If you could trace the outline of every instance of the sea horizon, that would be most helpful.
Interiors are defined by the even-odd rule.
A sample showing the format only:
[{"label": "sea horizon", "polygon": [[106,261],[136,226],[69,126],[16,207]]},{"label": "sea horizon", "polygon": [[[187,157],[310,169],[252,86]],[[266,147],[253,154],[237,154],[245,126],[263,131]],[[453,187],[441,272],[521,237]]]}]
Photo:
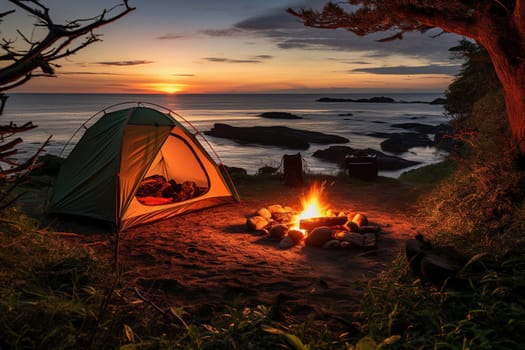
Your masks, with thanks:
[{"label": "sea horizon", "polygon": [[[443,93],[422,92],[414,93],[410,92],[398,93],[385,92],[349,93],[217,93],[132,94],[124,93],[95,93],[18,92],[10,94],[2,117],[6,121],[22,122],[31,121],[40,127],[21,135],[25,142],[22,155],[29,154],[52,134],[52,144],[46,148],[47,153],[64,156],[63,147],[85,121],[95,116],[101,111],[116,105],[131,103],[150,103],[174,112],[192,125],[198,133],[207,131],[216,123],[224,123],[239,126],[262,126],[285,125],[293,128],[316,131],[343,136],[351,141],[345,145],[355,148],[371,148],[381,151],[380,143],[382,139],[368,135],[373,133],[400,132],[404,130],[392,128],[392,124],[414,122],[436,125],[447,121],[442,106],[411,102],[430,102],[436,98],[442,97]],[[331,145],[312,145],[306,150],[290,150],[271,146],[249,145],[240,145],[230,140],[205,136],[224,165],[245,168],[252,175],[264,166],[279,166],[283,155],[301,152],[308,168],[312,173],[334,174],[340,170],[337,164],[326,162],[312,156],[316,150],[327,148]],[[423,165],[443,160],[443,153],[430,147],[413,149],[405,154],[398,155],[405,159],[419,161]],[[409,103],[364,103],[342,102],[317,102],[318,97],[342,97],[349,98],[367,98],[384,96]],[[259,114],[271,111],[289,112],[303,117],[294,121],[259,118]],[[380,172],[383,176],[397,177],[406,169],[392,172]]]},{"label": "sea horizon", "polygon": [[366,91],[340,92],[306,92],[284,91],[239,92],[178,92],[172,93],[150,92],[23,92],[7,92],[6,96],[15,95],[120,95],[141,96],[145,96],[149,95],[154,96],[177,96],[200,95],[362,95],[385,96],[418,95],[435,95],[444,96],[445,91],[382,91]]}]

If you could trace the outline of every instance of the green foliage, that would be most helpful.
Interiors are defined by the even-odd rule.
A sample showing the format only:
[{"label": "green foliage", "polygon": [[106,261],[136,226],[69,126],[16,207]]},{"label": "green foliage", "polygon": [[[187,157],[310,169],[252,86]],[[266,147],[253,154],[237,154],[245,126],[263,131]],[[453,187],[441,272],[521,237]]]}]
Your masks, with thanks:
[{"label": "green foliage", "polygon": [[445,179],[454,173],[457,169],[456,163],[450,159],[443,160],[444,161],[415,169],[408,171],[404,173],[400,176],[399,180],[403,182],[408,182],[413,184],[424,185],[429,185],[434,186],[441,183]]},{"label": "green foliage", "polygon": [[[361,311],[345,320],[350,333],[332,329],[325,321],[312,318],[302,321],[262,305],[255,307],[227,305],[204,320],[187,312],[183,306],[165,305],[161,307],[142,297],[123,280],[115,280],[107,262],[94,258],[87,249],[72,246],[45,230],[40,230],[14,207],[4,210],[0,219],[0,348],[19,349],[238,349],[350,349],[355,350],[384,349],[516,349],[525,343],[525,260],[523,256],[525,233],[524,176],[515,168],[509,149],[509,135],[501,92],[485,81],[487,74],[478,74],[473,61],[462,72],[461,83],[449,89],[449,105],[457,138],[463,142],[463,147],[453,154],[450,160],[405,174],[400,181],[415,184],[430,192],[422,196],[418,221],[426,226],[425,234],[436,245],[451,244],[472,258],[459,273],[469,283],[465,289],[437,288],[426,284],[410,273],[404,257],[400,256],[389,269],[368,284]],[[234,174],[238,186],[245,186],[255,195],[265,191],[265,181],[280,181],[280,176],[273,174],[248,175]],[[482,94],[469,96],[472,105],[462,104],[460,86],[483,85]],[[402,185],[391,179],[380,178],[369,186]],[[341,176],[350,185],[362,185],[362,181]],[[331,180],[322,176],[314,176],[318,180]]]},{"label": "green foliage", "polygon": [[301,323],[283,314],[275,315],[271,308],[261,305],[253,308],[235,305],[225,305],[224,311],[210,314],[208,322],[186,312],[183,306],[158,307],[153,302],[138,296],[135,290],[125,286],[128,281],[116,281],[107,261],[97,259],[86,249],[77,244],[73,245],[45,230],[39,230],[34,223],[14,208],[7,210],[0,228],[0,347],[8,349],[221,349],[347,349],[348,334],[335,332],[328,327],[324,321],[311,319]]},{"label": "green foliage", "polygon": [[458,57],[466,59],[461,73],[448,88],[446,109],[453,118],[451,122],[455,132],[455,137],[463,144],[451,157],[457,166],[457,170],[426,196],[421,201],[419,220],[428,225],[428,235],[433,239],[443,244],[453,244],[473,254],[483,251],[501,255],[508,249],[524,246],[522,225],[518,224],[524,220],[523,209],[525,176],[516,166],[511,144],[510,129],[507,121],[503,94],[487,54],[481,47],[468,41],[462,40],[460,45],[450,50],[458,53]]},{"label": "green foliage", "polygon": [[4,211],[10,222],[0,226],[0,346],[12,349],[72,349],[86,346],[91,331],[97,322],[97,311],[100,300],[104,297],[107,280],[100,277],[107,276],[102,271],[105,265],[80,248],[73,248],[46,231],[36,229],[29,219],[18,213],[16,209],[12,208]]},{"label": "green foliage", "polygon": [[492,91],[502,89],[496,75],[492,63],[485,50],[480,46],[468,40],[464,39],[458,43],[460,44],[448,50],[453,54],[453,58],[464,60],[461,71],[454,81],[450,84],[445,92],[446,101],[445,108],[448,113],[456,118],[470,115],[472,113],[474,104],[479,100]]},{"label": "green foliage", "polygon": [[464,290],[438,289],[422,284],[421,280],[415,278],[410,274],[404,258],[399,258],[390,270],[380,275],[377,280],[371,283],[363,304],[363,310],[369,318],[368,331],[372,339],[396,340],[388,345],[387,349],[511,349],[518,348],[525,340],[525,303],[519,295],[524,292],[525,282],[525,259],[521,256],[508,258],[495,264],[484,260],[481,268],[469,270],[464,275],[471,280],[471,288]]},{"label": "green foliage", "polygon": [[[399,340],[387,348],[392,349],[512,349],[522,347],[525,340],[525,303],[520,296],[525,290],[525,259],[522,252],[525,248],[525,236],[524,173],[517,168],[511,151],[510,136],[501,89],[485,52],[476,45],[463,40],[454,50],[467,60],[460,75],[447,91],[447,110],[453,118],[451,123],[462,146],[453,153],[447,162],[405,174],[400,180],[421,183],[423,178],[434,184],[428,193],[421,197],[417,221],[425,225],[424,234],[437,246],[451,245],[472,259],[458,274],[469,282],[468,287],[460,290],[449,288],[437,289],[424,283],[410,273],[404,257],[399,257],[391,269],[381,274],[377,280],[370,283],[363,306],[368,322],[369,337],[375,342],[397,336]],[[426,175],[437,171],[441,173],[442,179]]]},{"label": "green foliage", "polygon": [[525,180],[524,174],[515,165],[511,149],[508,124],[506,123],[504,102],[500,90],[493,90],[474,103],[471,114],[464,115],[453,121],[457,137],[463,141],[463,147],[453,155],[458,169],[423,199],[419,219],[429,225],[429,234],[433,239],[445,244],[452,244],[468,248],[472,254],[482,251],[489,251],[494,254],[503,254],[507,248],[525,247],[522,228],[518,223],[523,222],[523,202],[524,198],[523,187]]}]

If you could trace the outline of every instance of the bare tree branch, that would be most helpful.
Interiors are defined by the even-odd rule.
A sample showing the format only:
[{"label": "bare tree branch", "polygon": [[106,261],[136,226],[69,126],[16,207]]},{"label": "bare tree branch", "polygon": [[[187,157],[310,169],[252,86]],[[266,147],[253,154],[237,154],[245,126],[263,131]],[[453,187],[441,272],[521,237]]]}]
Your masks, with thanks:
[{"label": "bare tree branch", "polygon": [[[44,76],[53,76],[55,71],[50,62],[72,55],[91,44],[101,39],[92,32],[96,29],[119,19],[136,9],[129,6],[128,1],[124,0],[119,4],[109,9],[105,9],[98,15],[90,18],[73,20],[64,24],[54,23],[49,14],[50,10],[37,0],[8,0],[14,5],[35,17],[38,22],[34,25],[47,28],[47,33],[41,40],[33,41],[18,30],[19,35],[30,47],[26,50],[13,48],[13,41],[4,40],[1,48],[6,53],[0,56],[0,60],[13,62],[0,70],[0,92],[23,84],[36,75],[32,72],[37,69],[42,70]],[[83,40],[71,49],[67,49],[84,35],[88,35]],[[4,16],[14,11],[4,12]],[[118,10],[117,14],[109,15]]]},{"label": "bare tree branch", "polygon": [[[128,0],[120,0],[121,3],[91,18],[74,20],[61,24],[54,23],[51,18],[49,9],[37,0],[8,0],[13,4],[37,19],[32,28],[41,27],[46,29],[45,35],[39,40],[33,40],[33,35],[27,36],[20,30],[16,31],[20,40],[2,38],[0,45],[0,61],[10,63],[0,69],[0,116],[2,113],[8,96],[3,92],[28,82],[31,78],[41,76],[50,77],[54,76],[55,67],[61,67],[53,61],[72,55],[91,44],[101,40],[94,32],[95,29],[117,20],[136,9],[128,5]],[[22,163],[12,157],[17,154],[16,146],[23,142],[20,137],[10,141],[7,139],[21,132],[35,128],[31,121],[19,127],[12,122],[7,125],[0,125],[0,186],[7,182],[12,182],[11,187],[6,190],[0,187],[0,210],[11,206],[20,196],[11,197],[10,193],[34,168],[38,167],[37,158],[51,140],[50,136],[35,153],[26,161]],[[0,13],[0,24],[4,17],[12,14],[15,10]],[[2,168],[3,163],[9,165],[7,169]],[[35,69],[40,69],[43,73],[36,73]]]},{"label": "bare tree branch", "polygon": [[15,12],[15,10],[11,10],[9,11],[5,11],[7,12],[0,13],[0,19],[6,16]]}]

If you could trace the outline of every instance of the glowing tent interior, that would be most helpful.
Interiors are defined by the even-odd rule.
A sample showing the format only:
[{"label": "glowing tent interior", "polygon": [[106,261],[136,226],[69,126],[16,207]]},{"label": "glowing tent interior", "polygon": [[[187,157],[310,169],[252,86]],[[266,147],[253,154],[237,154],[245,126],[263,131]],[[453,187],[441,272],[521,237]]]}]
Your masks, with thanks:
[{"label": "glowing tent interior", "polygon": [[64,214],[87,217],[113,223],[119,231],[138,225],[170,217],[190,211],[238,201],[239,196],[222,162],[217,163],[195,136],[174,117],[171,111],[165,112],[139,104],[133,107],[122,109],[103,114],[92,126],[88,127],[60,168],[48,212],[52,214]]}]

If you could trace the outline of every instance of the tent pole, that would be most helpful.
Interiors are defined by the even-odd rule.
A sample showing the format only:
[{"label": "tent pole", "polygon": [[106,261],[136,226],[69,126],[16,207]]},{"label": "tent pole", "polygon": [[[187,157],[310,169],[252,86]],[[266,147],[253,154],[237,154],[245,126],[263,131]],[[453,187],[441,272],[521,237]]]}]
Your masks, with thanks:
[{"label": "tent pole", "polygon": [[114,267],[117,280],[118,279],[120,278],[120,261],[119,256],[120,236],[120,231],[116,228],[115,234],[115,238],[114,257]]},{"label": "tent pole", "polygon": [[[115,203],[116,201],[115,214],[115,242],[114,261],[115,265],[114,267],[117,279],[119,279],[120,275],[120,261],[119,257],[120,239],[121,224],[119,212],[120,214],[120,172],[116,174],[115,182],[116,186],[115,196],[116,194]],[[119,152],[119,169],[121,160],[120,156],[122,152]],[[129,114],[128,117],[129,120]]]}]

